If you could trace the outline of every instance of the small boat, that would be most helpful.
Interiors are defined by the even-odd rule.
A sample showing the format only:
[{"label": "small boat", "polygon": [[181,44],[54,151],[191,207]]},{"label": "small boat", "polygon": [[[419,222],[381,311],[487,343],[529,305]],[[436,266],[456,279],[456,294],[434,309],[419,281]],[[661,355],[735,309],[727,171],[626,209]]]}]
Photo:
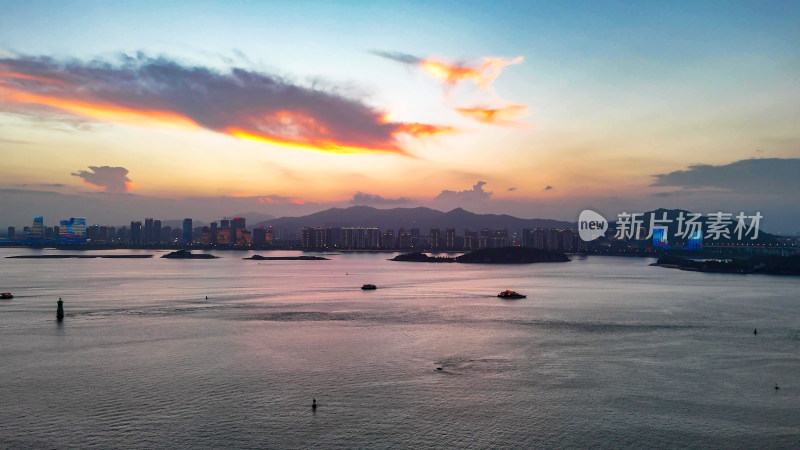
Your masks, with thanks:
[{"label": "small boat", "polygon": [[496,296],[500,298],[511,299],[517,299],[526,298],[526,295],[520,294],[515,291],[508,290],[500,292],[500,293]]},{"label": "small boat", "polygon": [[373,290],[377,289],[377,286],[373,284],[365,284],[360,288],[363,290]]},{"label": "small boat", "polygon": [[3,292],[5,293],[0,293],[0,299],[11,299],[14,297],[11,293],[7,292]]}]

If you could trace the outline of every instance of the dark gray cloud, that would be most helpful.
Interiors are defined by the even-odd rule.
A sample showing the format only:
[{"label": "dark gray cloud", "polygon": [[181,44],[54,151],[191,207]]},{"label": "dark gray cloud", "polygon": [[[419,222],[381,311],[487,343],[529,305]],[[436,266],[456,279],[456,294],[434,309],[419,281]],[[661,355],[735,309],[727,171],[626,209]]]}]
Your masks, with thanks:
[{"label": "dark gray cloud", "polygon": [[553,186],[549,185],[548,185],[542,190],[546,191],[554,189]]},{"label": "dark gray cloud", "polygon": [[416,65],[421,63],[425,60],[416,56],[400,52],[392,51],[384,51],[374,50],[370,53],[389,59],[399,62],[412,65]]},{"label": "dark gray cloud", "polygon": [[[0,58],[0,79],[6,93],[3,109],[35,115],[40,114],[42,106],[101,121],[123,120],[118,116],[133,115],[167,121],[177,121],[240,137],[259,138],[270,142],[334,152],[373,151],[404,152],[394,137],[398,134],[425,136],[451,130],[450,128],[417,123],[387,122],[383,114],[357,98],[348,98],[331,89],[326,90],[304,86],[274,75],[235,68],[226,73],[199,66],[188,66],[164,57],[154,58],[139,54],[133,56],[121,56],[118,61],[95,60],[87,62],[75,60],[61,61],[46,57],[30,57]],[[71,106],[92,104],[92,109]]]},{"label": "dark gray cloud", "polygon": [[515,187],[511,187],[506,190],[508,191],[515,191],[518,189]]},{"label": "dark gray cloud", "polygon": [[762,158],[736,161],[729,164],[716,166],[703,164],[690,165],[687,169],[663,174],[654,175],[657,180],[650,186],[663,187],[680,187],[684,189],[716,188],[744,194],[772,194],[783,195],[800,193],[800,159],[794,158],[785,159],[777,158]]},{"label": "dark gray cloud", "polygon": [[85,183],[104,188],[105,192],[118,193],[123,193],[129,191],[131,180],[126,175],[130,172],[123,167],[99,166],[89,166],[90,171],[81,170],[70,175],[83,179]]},{"label": "dark gray cloud", "polygon": [[351,201],[352,204],[357,205],[391,205],[406,204],[411,202],[411,200],[403,197],[397,198],[385,198],[379,195],[369,194],[358,191],[354,195]]},{"label": "dark gray cloud", "polygon": [[443,190],[434,200],[434,202],[462,204],[466,204],[472,202],[482,202],[490,199],[492,192],[483,191],[483,186],[487,184],[485,181],[478,181],[471,190],[456,191],[448,190]]}]

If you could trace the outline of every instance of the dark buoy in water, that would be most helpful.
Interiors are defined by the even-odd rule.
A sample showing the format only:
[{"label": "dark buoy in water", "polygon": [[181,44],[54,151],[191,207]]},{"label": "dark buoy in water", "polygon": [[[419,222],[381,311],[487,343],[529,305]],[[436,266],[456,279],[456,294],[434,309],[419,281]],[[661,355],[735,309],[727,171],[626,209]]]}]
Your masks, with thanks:
[{"label": "dark buoy in water", "polygon": [[208,300],[208,296],[205,296],[205,300]]},{"label": "dark buoy in water", "polygon": [[312,398],[312,410],[316,410],[317,406],[315,398]]},{"label": "dark buoy in water", "polygon": [[57,303],[57,320],[59,321],[63,320],[64,316],[63,305],[63,301],[60,297]]},{"label": "dark buoy in water", "polygon": [[774,388],[775,390],[779,390],[780,388],[776,380]]},{"label": "dark buoy in water", "polygon": [[437,371],[441,371],[444,369],[441,367],[437,367],[436,369]]},{"label": "dark buoy in water", "polygon": [[754,335],[755,335],[759,334],[757,333],[757,329],[754,329]]}]

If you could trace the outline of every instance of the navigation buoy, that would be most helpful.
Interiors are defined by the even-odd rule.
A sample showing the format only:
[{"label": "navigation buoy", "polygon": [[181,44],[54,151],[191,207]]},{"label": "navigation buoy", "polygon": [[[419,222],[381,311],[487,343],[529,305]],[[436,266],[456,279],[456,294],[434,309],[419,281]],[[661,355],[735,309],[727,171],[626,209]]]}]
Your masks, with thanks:
[{"label": "navigation buoy", "polygon": [[780,388],[777,381],[776,380],[775,385],[774,389],[776,390],[779,390]]},{"label": "navigation buoy", "polygon": [[312,401],[312,410],[316,410],[317,406],[315,398],[313,398]]},{"label": "navigation buoy", "polygon": [[759,334],[757,333],[757,329],[754,329],[754,335],[755,335]]},{"label": "navigation buoy", "polygon": [[63,320],[64,316],[63,305],[63,301],[60,297],[57,303],[57,320],[59,321]]}]

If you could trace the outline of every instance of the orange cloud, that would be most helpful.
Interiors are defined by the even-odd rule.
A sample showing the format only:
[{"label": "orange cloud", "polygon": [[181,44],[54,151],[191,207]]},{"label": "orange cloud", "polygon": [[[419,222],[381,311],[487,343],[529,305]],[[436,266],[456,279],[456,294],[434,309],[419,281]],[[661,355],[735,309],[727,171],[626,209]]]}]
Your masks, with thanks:
[{"label": "orange cloud", "polygon": [[235,68],[229,73],[221,73],[202,67],[186,67],[164,58],[154,59],[141,56],[128,58],[116,66],[103,62],[81,62],[59,63],[51,59],[24,57],[0,59],[0,109],[39,115],[42,110],[32,110],[28,105],[41,105],[93,120],[142,125],[168,125],[191,129],[204,128],[239,138],[288,148],[337,153],[361,153],[390,152],[407,155],[397,138],[401,134],[422,138],[452,131],[452,128],[427,124],[395,122],[386,114],[376,110],[359,100],[299,85],[265,74]]},{"label": "orange cloud", "polygon": [[[0,100],[19,103],[36,104],[55,108],[94,120],[132,124],[155,124],[173,126],[190,129],[199,129],[198,125],[188,118],[168,111],[144,110],[137,110],[106,103],[96,102],[79,101],[29,93],[22,91],[0,87]],[[0,77],[4,74],[0,73]]]},{"label": "orange cloud", "polygon": [[[376,55],[409,65],[415,66],[450,86],[455,85],[463,81],[470,81],[485,91],[491,91],[491,84],[498,77],[505,67],[522,63],[524,58],[520,56],[512,59],[485,57],[480,64],[452,63],[433,58],[421,58],[408,54],[397,52],[373,51]],[[529,107],[522,105],[510,105],[499,108],[491,108],[484,106],[479,106],[468,108],[454,108],[458,113],[484,123],[498,125],[517,125],[516,119],[527,114]],[[497,97],[493,93],[491,97]]]},{"label": "orange cloud", "polygon": [[468,80],[473,82],[482,89],[488,90],[490,85],[494,80],[501,73],[503,68],[509,65],[519,64],[524,60],[521,56],[510,60],[499,58],[483,58],[483,62],[476,67],[472,67],[461,64],[452,64],[434,59],[426,59],[421,61],[420,66],[424,71],[449,85],[453,85],[459,82]]},{"label": "orange cloud", "polygon": [[524,105],[510,105],[505,107],[497,108],[478,107],[472,108],[455,108],[458,113],[484,123],[499,125],[515,125],[519,123],[514,120],[528,114],[528,107]]},{"label": "orange cloud", "polygon": [[414,137],[433,136],[443,134],[454,133],[456,128],[445,126],[439,126],[421,123],[400,123],[394,133],[395,134],[406,134]]},{"label": "orange cloud", "polygon": [[522,56],[511,59],[488,57],[483,58],[481,63],[477,65],[470,65],[462,63],[451,63],[434,58],[421,58],[411,55],[398,52],[372,51],[374,54],[406,64],[418,66],[429,74],[449,85],[453,85],[463,81],[471,81],[484,90],[488,90],[490,85],[506,66],[519,64],[523,62]]}]

